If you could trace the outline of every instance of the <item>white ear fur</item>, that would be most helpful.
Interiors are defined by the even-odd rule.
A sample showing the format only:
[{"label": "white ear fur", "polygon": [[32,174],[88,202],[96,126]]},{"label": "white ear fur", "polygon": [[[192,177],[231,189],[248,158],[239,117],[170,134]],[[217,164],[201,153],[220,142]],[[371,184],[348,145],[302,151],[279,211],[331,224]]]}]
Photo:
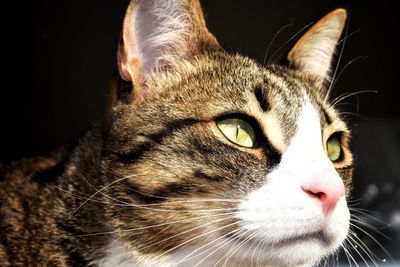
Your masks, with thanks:
[{"label": "white ear fur", "polygon": [[219,46],[215,39],[208,31],[205,25],[199,1],[169,0],[132,0],[127,10],[123,27],[122,39],[118,51],[118,62],[120,74],[123,79],[127,81],[132,81],[135,85],[135,91],[155,71],[172,63],[181,59],[186,59],[190,56],[194,56],[198,50],[209,48],[217,49]]},{"label": "white ear fur", "polygon": [[329,74],[332,58],[335,52],[336,47],[344,27],[347,15],[346,10],[342,9],[337,9],[328,14],[315,24],[311,29],[307,31],[291,50],[288,55],[288,59],[291,65],[295,68],[313,75],[317,77],[321,85],[328,76]]}]

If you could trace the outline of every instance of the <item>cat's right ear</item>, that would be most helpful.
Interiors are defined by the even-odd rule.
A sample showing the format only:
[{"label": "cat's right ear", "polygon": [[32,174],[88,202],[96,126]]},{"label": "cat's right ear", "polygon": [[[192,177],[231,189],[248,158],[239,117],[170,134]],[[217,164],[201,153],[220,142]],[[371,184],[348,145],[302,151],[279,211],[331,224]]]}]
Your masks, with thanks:
[{"label": "cat's right ear", "polygon": [[322,86],[324,82],[330,80],[330,71],[332,59],[335,53],[336,47],[345,25],[347,14],[346,10],[340,8],[333,11],[325,16],[321,19],[303,35],[291,50],[288,55],[288,60],[292,68],[308,73],[314,77],[318,87]]},{"label": "cat's right ear", "polygon": [[199,0],[190,1],[186,0],[132,0],[128,7],[125,17],[123,26],[123,30],[118,50],[118,64],[120,76],[124,81],[133,83],[134,88],[133,97],[134,102],[139,103],[151,98],[154,93],[149,91],[146,85],[146,81],[164,69],[173,66],[175,62],[189,59],[199,53],[206,50],[214,50],[221,49],[214,36],[207,30],[204,19]]}]

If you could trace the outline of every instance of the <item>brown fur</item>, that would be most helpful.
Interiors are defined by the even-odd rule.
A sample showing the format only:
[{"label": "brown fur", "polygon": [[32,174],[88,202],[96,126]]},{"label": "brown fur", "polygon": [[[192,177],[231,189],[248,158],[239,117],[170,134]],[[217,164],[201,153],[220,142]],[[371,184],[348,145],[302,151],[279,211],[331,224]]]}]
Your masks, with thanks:
[{"label": "brown fur", "polygon": [[[55,154],[51,157],[25,160],[7,166],[1,165],[0,196],[1,231],[0,260],[1,266],[72,266],[85,265],[105,255],[105,249],[110,241],[117,239],[123,242],[126,248],[135,250],[140,255],[156,256],[165,253],[185,242],[185,248],[196,242],[187,242],[204,231],[201,226],[211,222],[205,215],[218,217],[218,209],[227,208],[236,209],[235,202],[197,201],[201,199],[239,199],[262,183],[270,169],[278,163],[296,129],[296,121],[302,101],[302,94],[307,93],[324,118],[324,113],[329,114],[331,123],[321,119],[325,141],[333,132],[343,132],[342,144],[345,149],[345,156],[336,166],[349,190],[351,179],[351,155],[348,145],[349,131],[337,112],[324,101],[324,91],[317,88],[313,77],[298,71],[276,66],[264,67],[247,58],[212,49],[199,52],[193,57],[175,62],[145,82],[149,92],[160,92],[147,101],[134,105],[127,101],[123,101],[114,92],[112,106],[106,115],[106,119],[96,124],[70,152]],[[244,114],[252,118],[260,126],[261,144],[255,149],[239,147],[228,141],[221,134],[215,123],[218,118],[227,114]],[[258,101],[255,90],[261,90],[265,97],[268,111]],[[204,24],[202,16],[197,16],[200,24]],[[114,88],[125,83],[116,81]],[[179,220],[184,222],[161,226]],[[228,224],[232,219],[218,224]]]}]

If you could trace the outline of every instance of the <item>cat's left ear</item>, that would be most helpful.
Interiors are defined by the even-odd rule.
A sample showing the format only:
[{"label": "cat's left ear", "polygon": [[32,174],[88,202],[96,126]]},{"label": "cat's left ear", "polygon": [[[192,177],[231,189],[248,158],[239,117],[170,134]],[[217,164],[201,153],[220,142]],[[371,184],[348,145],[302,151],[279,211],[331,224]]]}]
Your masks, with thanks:
[{"label": "cat's left ear", "polygon": [[288,60],[291,66],[291,67],[310,74],[314,76],[318,87],[322,86],[325,81],[330,79],[329,73],[330,75],[331,62],[337,45],[346,21],[347,13],[345,9],[336,9],[321,19],[310,29],[304,34],[291,50],[288,55]]}]

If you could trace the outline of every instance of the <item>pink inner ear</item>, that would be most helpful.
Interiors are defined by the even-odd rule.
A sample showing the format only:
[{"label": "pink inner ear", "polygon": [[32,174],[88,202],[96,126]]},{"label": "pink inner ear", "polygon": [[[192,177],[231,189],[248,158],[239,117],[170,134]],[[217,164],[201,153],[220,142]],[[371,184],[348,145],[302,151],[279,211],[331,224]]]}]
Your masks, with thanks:
[{"label": "pink inner ear", "polygon": [[299,40],[288,54],[288,59],[294,67],[305,72],[312,74],[317,77],[321,78],[321,82],[328,77],[330,69],[331,61],[335,51],[335,49],[344,27],[346,19],[346,11],[343,9],[337,9],[327,15],[320,20],[310,29]]},{"label": "pink inner ear", "polygon": [[135,86],[134,99],[138,98],[147,99],[151,93],[147,91],[146,81],[157,71],[167,66],[171,66],[183,59],[187,59],[198,53],[206,47],[214,49],[219,47],[218,43],[205,27],[204,21],[200,6],[199,0],[188,1],[176,0],[132,0],[129,6],[125,17],[122,38],[121,42],[118,49],[118,61],[119,71],[122,78],[127,81],[132,81]]},{"label": "pink inner ear", "polygon": [[180,1],[176,0],[148,0],[129,4],[124,23],[123,37],[118,52],[120,73],[123,79],[135,81],[138,80],[146,80],[155,70],[163,65],[168,64],[169,60],[180,58],[185,56],[188,44],[191,27],[191,20],[188,12]]}]

